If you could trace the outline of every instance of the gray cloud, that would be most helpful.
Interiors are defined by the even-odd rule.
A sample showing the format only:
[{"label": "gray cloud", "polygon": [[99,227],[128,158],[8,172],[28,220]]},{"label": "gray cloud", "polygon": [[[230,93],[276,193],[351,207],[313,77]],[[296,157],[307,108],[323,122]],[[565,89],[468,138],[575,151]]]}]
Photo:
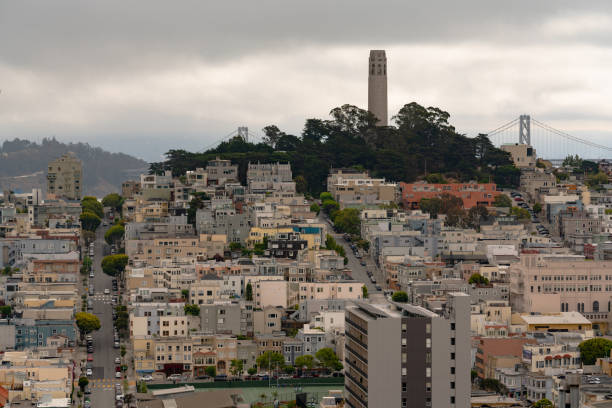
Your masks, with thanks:
[{"label": "gray cloud", "polygon": [[107,1],[103,2],[61,1],[0,1],[0,138],[56,136],[61,140],[83,140],[116,151],[122,150],[153,160],[170,147],[202,148],[243,123],[256,130],[272,122],[297,134],[306,117],[325,116],[331,107],[346,103],[366,106],[365,62],[370,48],[387,48],[390,67],[390,111],[412,100],[448,109],[458,130],[470,134],[492,128],[527,110],[543,120],[551,120],[578,135],[593,135],[605,142],[612,119],[612,107],[606,69],[611,65],[612,4],[608,1],[575,2],[554,0],[498,2],[488,0],[415,2],[350,0],[297,2],[262,0],[251,2],[187,1]]}]

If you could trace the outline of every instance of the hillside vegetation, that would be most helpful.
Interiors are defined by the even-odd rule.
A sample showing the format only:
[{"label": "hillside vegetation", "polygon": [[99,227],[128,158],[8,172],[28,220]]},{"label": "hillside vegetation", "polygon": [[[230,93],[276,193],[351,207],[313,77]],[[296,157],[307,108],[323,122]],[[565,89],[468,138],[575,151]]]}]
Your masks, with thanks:
[{"label": "hillside vegetation", "polygon": [[517,186],[521,172],[512,165],[509,154],[494,147],[486,135],[469,138],[456,132],[454,127],[449,124],[449,114],[437,108],[425,108],[414,102],[403,106],[393,119],[393,126],[376,127],[374,117],[369,112],[351,105],[345,105],[330,111],[331,120],[307,119],[300,136],[286,134],[273,125],[264,128],[265,140],[261,143],[249,143],[238,137],[222,143],[215,148],[202,153],[194,153],[181,150],[172,150],[166,153],[166,161],[151,164],[150,172],[158,172],[169,168],[177,176],[197,167],[204,167],[208,161],[218,156],[239,164],[240,181],[245,182],[248,162],[290,162],[299,190],[316,195],[325,189],[325,181],[331,167],[352,167],[369,170],[374,177],[383,177],[389,180],[410,182],[432,173],[440,174],[452,179],[464,181],[475,180],[483,182],[493,181],[502,186]]},{"label": "hillside vegetation", "polygon": [[111,153],[84,143],[75,143],[65,144],[53,139],[45,139],[40,144],[26,140],[16,139],[4,142],[0,149],[0,190],[28,191],[32,189],[46,186],[46,174],[47,164],[51,161],[70,151],[83,161],[83,171],[84,191],[86,195],[103,196],[114,191],[120,191],[121,182],[128,178],[133,177],[140,172],[146,171],[148,164],[144,161],[122,153]]}]

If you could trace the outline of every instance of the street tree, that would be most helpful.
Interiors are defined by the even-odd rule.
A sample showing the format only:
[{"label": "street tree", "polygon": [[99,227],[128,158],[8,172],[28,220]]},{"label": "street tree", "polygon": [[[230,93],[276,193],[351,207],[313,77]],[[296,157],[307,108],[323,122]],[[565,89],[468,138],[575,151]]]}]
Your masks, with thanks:
[{"label": "street tree", "polygon": [[408,302],[408,296],[406,292],[402,291],[397,291],[393,293],[392,298],[393,301],[396,302],[404,303]]},{"label": "street tree", "polygon": [[128,256],[124,254],[116,254],[114,255],[109,255],[103,258],[101,265],[104,273],[110,276],[116,276],[120,274],[124,271],[126,266],[128,262]]},{"label": "street tree", "polygon": [[124,200],[119,194],[115,193],[111,193],[107,195],[102,199],[102,205],[105,207],[109,207],[118,212],[120,212],[121,211]]},{"label": "street tree", "polygon": [[82,392],[84,392],[85,389],[89,383],[89,382],[88,378],[83,376],[84,377],[80,377],[78,381],[78,385]]},{"label": "street tree", "polygon": [[81,226],[84,230],[91,231],[95,231],[101,223],[101,218],[94,213],[90,211],[83,211],[80,215]]},{"label": "street tree", "polygon": [[260,369],[269,370],[273,368],[283,367],[285,360],[282,354],[275,352],[270,351],[266,351],[266,352],[259,356],[256,361],[258,366]]},{"label": "street tree", "polygon": [[230,365],[230,371],[234,376],[238,376],[242,373],[244,368],[242,359],[232,359]]},{"label": "street tree", "polygon": [[84,312],[76,313],[75,318],[77,326],[81,334],[81,337],[83,337],[87,334],[100,329],[101,326],[99,318],[93,314]]},{"label": "street tree", "polygon": [[315,360],[313,356],[311,355],[301,355],[303,356],[298,356],[295,360],[295,366],[299,368],[301,368],[312,369],[315,365]]},{"label": "street tree", "polygon": [[342,370],[342,365],[338,357],[332,348],[327,347],[321,349],[316,352],[315,356],[321,366],[328,369],[333,370]]},{"label": "street tree", "polygon": [[116,244],[118,242],[124,237],[125,233],[125,229],[122,225],[118,224],[111,226],[105,233],[104,236],[105,241],[110,245]]}]

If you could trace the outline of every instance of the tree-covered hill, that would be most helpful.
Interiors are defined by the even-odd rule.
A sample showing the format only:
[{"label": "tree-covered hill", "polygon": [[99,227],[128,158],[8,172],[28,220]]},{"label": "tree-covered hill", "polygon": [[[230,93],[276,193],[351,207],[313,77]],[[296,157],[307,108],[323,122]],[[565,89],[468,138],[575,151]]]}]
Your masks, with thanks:
[{"label": "tree-covered hill", "polygon": [[449,124],[449,114],[437,108],[425,108],[413,102],[402,107],[393,120],[394,125],[386,127],[376,127],[373,115],[366,111],[351,105],[345,105],[330,111],[331,120],[308,119],[300,136],[286,134],[273,125],[264,128],[265,138],[263,143],[253,144],[236,137],[203,153],[194,153],[181,150],[172,150],[166,153],[166,161],[151,164],[150,171],[155,173],[169,168],[176,175],[181,175],[187,170],[204,167],[209,160],[219,157],[238,163],[241,182],[245,182],[248,162],[291,162],[294,179],[301,175],[306,181],[306,190],[314,195],[325,190],[325,181],[331,167],[356,167],[369,170],[372,176],[395,181],[414,181],[426,174],[439,173],[449,178],[463,181],[476,180],[484,182],[491,180],[502,186],[515,186],[519,183],[520,172],[512,164],[509,154],[494,147],[485,134],[472,139],[456,132],[454,127]]},{"label": "tree-covered hill", "polygon": [[122,153],[111,153],[84,143],[75,143],[65,144],[53,139],[44,138],[40,144],[26,140],[16,139],[4,142],[0,148],[0,190],[28,191],[34,188],[45,188],[47,164],[67,152],[72,152],[83,161],[83,178],[85,194],[90,195],[103,196],[111,192],[120,191],[121,183],[126,179],[134,177],[138,173],[146,171],[148,164],[144,161]]}]

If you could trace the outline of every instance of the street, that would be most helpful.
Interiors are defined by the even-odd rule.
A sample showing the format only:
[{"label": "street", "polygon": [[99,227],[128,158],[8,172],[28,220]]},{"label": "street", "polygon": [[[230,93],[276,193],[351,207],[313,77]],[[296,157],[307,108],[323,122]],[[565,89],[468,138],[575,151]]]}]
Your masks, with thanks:
[{"label": "street", "polygon": [[[119,349],[113,349],[113,326],[111,298],[112,294],[112,278],[102,272],[101,261],[103,257],[104,239],[104,233],[107,228],[101,225],[96,232],[96,237],[93,262],[95,295],[91,297],[93,301],[94,313],[100,318],[101,327],[99,331],[93,333],[94,347],[93,375],[90,381],[92,407],[113,407],[115,403],[114,384],[119,383],[123,385],[123,381],[115,378],[115,368],[114,359],[120,355]],[[110,295],[103,294],[105,289],[111,291]]]},{"label": "street", "polygon": [[346,256],[348,259],[348,264],[345,266],[352,271],[352,276],[355,281],[362,282],[366,285],[369,293],[373,293],[378,292],[367,274],[367,270],[372,271],[377,282],[383,289],[385,285],[382,275],[368,255],[364,255],[362,259],[366,262],[366,266],[362,266],[359,259],[357,259],[349,245],[349,243],[343,238],[343,234],[339,234],[335,232],[328,218],[321,212],[318,217],[318,221],[326,225],[327,233],[335,239],[336,243],[342,246],[345,250]]}]

